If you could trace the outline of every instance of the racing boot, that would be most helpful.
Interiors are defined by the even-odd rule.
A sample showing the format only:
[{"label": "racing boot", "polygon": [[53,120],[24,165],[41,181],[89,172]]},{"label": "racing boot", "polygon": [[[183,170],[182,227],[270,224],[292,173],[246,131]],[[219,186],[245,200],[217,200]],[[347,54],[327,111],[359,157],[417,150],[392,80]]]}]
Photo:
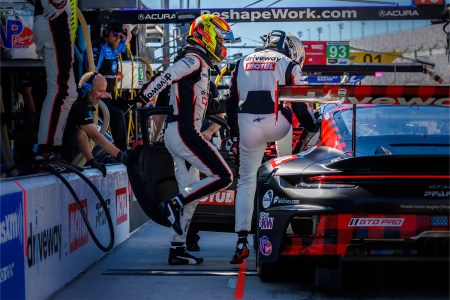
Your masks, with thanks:
[{"label": "racing boot", "polygon": [[187,250],[192,252],[196,252],[200,251],[200,247],[198,243],[198,242],[200,239],[200,237],[197,231],[191,227],[190,227],[187,233],[186,242],[186,248]]},{"label": "racing boot", "polygon": [[172,242],[171,245],[172,245],[170,249],[168,260],[169,265],[188,265],[199,264],[203,262],[204,260],[203,258],[199,258],[194,256],[187,252],[185,246],[184,248],[183,243]]},{"label": "racing boot", "polygon": [[160,208],[163,213],[166,217],[169,222],[170,222],[171,226],[177,234],[182,235],[183,231],[180,224],[180,215],[181,209],[183,206],[182,197],[183,196],[179,195],[160,203]]},{"label": "racing boot", "polygon": [[239,236],[237,243],[236,249],[234,254],[230,261],[230,264],[241,264],[249,255],[249,250],[248,245],[247,236]]}]

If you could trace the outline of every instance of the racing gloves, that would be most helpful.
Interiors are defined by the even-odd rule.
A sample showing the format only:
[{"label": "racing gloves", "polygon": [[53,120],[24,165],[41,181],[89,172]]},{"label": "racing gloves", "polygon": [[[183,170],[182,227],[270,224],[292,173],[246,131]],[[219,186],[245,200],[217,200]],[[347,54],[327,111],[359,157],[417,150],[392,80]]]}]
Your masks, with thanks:
[{"label": "racing gloves", "polygon": [[116,157],[114,158],[118,161],[124,164],[125,165],[127,165],[131,152],[131,149],[129,149],[125,151],[119,151]]},{"label": "racing gloves", "polygon": [[95,158],[93,158],[88,161],[87,161],[86,165],[98,169],[102,174],[104,178],[106,175],[107,170],[106,169],[106,165],[104,163],[98,162],[97,161]]},{"label": "racing gloves", "polygon": [[53,20],[56,18],[64,12],[67,0],[54,0],[52,1],[44,0],[42,1],[44,9],[43,12],[43,16],[48,20]]},{"label": "racing gloves", "polygon": [[150,99],[144,95],[144,92],[153,80],[154,79],[162,74],[162,72],[156,72],[150,79],[150,80],[143,84],[142,88],[140,90],[137,94],[135,98],[133,100],[137,103],[141,103],[144,107],[150,100]]},{"label": "racing gloves", "polygon": [[144,89],[145,91],[144,85],[143,88],[138,92],[136,96],[133,100],[136,103],[134,104],[141,103],[143,107],[144,106],[150,101],[143,93]]}]

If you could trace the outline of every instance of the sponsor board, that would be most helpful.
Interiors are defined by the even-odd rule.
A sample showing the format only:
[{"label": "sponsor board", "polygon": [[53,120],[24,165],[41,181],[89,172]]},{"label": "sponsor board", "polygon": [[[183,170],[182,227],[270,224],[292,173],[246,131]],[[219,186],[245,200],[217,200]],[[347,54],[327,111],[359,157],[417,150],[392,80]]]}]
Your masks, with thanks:
[{"label": "sponsor board", "polygon": [[223,190],[225,191],[220,191],[216,193],[210,195],[204,198],[200,199],[199,204],[219,205],[234,206],[235,192],[234,190]]},{"label": "sponsor board", "polygon": [[403,53],[401,52],[388,52],[382,53],[362,52],[350,52],[350,61],[353,63],[391,63],[398,58],[401,58]]},{"label": "sponsor board", "polygon": [[[179,9],[124,9],[118,10],[119,13],[115,14],[114,19],[123,23],[140,24],[150,23],[154,24],[171,23],[180,23],[191,22],[200,15],[209,14],[213,14],[221,17],[230,23],[235,22],[243,23],[248,22],[291,22],[344,21],[356,21],[371,20],[378,21],[382,18],[388,20],[439,20],[442,18],[443,4],[435,5],[431,5],[425,8],[408,6],[400,7],[340,7],[277,7],[255,8],[219,8]],[[111,13],[104,11],[86,11],[84,14],[88,24],[102,24],[102,21]],[[443,0],[423,0],[430,3]]]},{"label": "sponsor board", "polygon": [[[69,231],[70,253],[71,253],[84,245],[88,243],[89,238],[88,231],[83,219],[77,203],[72,203],[68,205],[69,221]],[[88,204],[87,199],[80,200],[81,206],[88,218]]]},{"label": "sponsor board", "polygon": [[326,65],[327,59],[327,42],[325,41],[304,41],[301,43],[303,43],[305,51],[305,55],[306,59],[305,61],[305,65]]},{"label": "sponsor board", "polygon": [[116,192],[116,225],[118,225],[124,222],[128,219],[128,198],[126,192],[126,187],[122,187],[124,188],[117,189]]},{"label": "sponsor board", "polygon": [[24,208],[21,191],[1,196],[0,207],[0,299],[25,299],[25,283],[24,260]]}]

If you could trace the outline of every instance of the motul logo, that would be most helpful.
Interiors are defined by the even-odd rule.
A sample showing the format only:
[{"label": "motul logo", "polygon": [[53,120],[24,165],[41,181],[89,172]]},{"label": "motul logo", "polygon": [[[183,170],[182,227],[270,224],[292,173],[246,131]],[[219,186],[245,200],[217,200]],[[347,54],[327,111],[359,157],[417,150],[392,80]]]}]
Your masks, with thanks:
[{"label": "motul logo", "polygon": [[207,197],[200,199],[199,204],[218,205],[225,205],[230,206],[234,205],[234,203],[235,191],[229,190],[224,190],[210,195]]},{"label": "motul logo", "polygon": [[275,62],[266,62],[262,63],[256,62],[250,62],[245,65],[245,71],[255,70],[260,71],[270,71],[275,69]]}]

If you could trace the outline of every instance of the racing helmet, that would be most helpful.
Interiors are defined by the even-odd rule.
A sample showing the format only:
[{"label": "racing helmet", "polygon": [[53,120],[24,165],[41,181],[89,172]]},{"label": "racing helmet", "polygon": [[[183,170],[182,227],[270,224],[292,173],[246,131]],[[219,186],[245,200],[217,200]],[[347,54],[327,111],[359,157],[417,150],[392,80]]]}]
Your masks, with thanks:
[{"label": "racing helmet", "polygon": [[284,54],[289,57],[293,60],[299,63],[301,69],[305,59],[305,52],[304,47],[302,43],[298,38],[291,34],[286,34],[285,32],[277,30],[272,30],[265,38],[265,44],[263,49],[271,49],[279,52]]},{"label": "racing helmet", "polygon": [[220,17],[212,14],[205,14],[194,20],[190,27],[188,34],[187,41],[193,44],[196,44],[204,48],[211,57],[219,62],[223,60],[227,55],[227,50],[222,43],[217,40],[217,38],[222,38],[225,40],[234,40],[233,33],[228,23]]}]

